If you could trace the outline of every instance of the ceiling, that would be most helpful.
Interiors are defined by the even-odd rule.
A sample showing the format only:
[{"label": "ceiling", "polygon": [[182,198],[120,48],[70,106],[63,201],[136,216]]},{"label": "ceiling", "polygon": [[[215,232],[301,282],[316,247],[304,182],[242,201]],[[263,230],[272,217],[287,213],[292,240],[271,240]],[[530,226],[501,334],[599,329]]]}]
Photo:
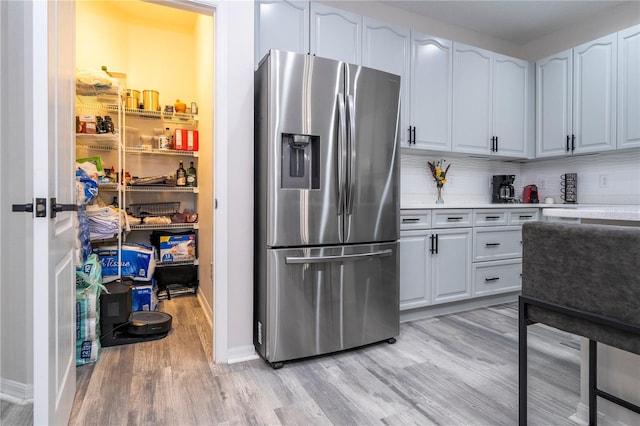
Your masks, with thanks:
[{"label": "ceiling", "polygon": [[[595,17],[608,10],[631,1],[529,1],[525,0],[509,1],[415,1],[387,1],[383,3],[443,22],[491,36],[518,45],[523,45],[564,28]],[[637,4],[640,12],[640,1],[632,1]]]}]

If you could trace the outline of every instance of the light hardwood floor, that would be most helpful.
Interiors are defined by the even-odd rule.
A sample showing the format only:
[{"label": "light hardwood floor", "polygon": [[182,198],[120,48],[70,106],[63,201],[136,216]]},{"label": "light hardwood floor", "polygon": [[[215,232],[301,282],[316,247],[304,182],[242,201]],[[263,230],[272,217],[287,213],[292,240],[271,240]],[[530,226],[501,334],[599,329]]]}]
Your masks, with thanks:
[{"label": "light hardwood floor", "polygon": [[[174,316],[173,330],[167,338],[157,341],[103,349],[99,363],[78,368],[77,390],[70,425],[243,425],[248,424],[333,425],[516,425],[518,409],[517,393],[517,304],[507,304],[402,324],[397,344],[382,343],[336,354],[288,363],[280,370],[274,370],[261,359],[230,365],[211,365],[211,334],[195,297],[186,297],[163,302],[163,310]],[[570,425],[569,416],[574,413],[579,397],[579,342],[577,337],[540,325],[529,326],[529,417],[531,425]]]}]

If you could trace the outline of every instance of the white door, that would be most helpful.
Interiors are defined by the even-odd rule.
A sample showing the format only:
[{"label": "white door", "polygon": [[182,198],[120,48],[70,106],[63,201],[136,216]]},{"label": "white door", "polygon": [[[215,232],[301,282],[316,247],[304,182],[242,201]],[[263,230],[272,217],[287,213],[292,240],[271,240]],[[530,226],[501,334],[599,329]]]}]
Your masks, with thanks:
[{"label": "white door", "polygon": [[463,229],[440,229],[434,232],[436,236],[435,246],[436,252],[430,255],[432,270],[432,304],[436,304],[471,298],[472,235],[472,231],[469,227]]},{"label": "white door", "polygon": [[75,392],[75,315],[74,212],[61,212],[51,219],[51,198],[55,197],[59,203],[75,203],[75,197],[73,140],[74,142],[74,37],[75,19],[73,2],[56,1],[52,2],[33,2],[33,81],[31,129],[33,136],[33,164],[25,168],[27,172],[32,171],[34,196],[47,200],[46,216],[33,218],[33,309],[34,385],[34,424],[67,425]]},{"label": "white door", "polygon": [[401,145],[406,147],[408,139],[408,115],[409,107],[408,103],[410,59],[409,55],[410,41],[410,31],[405,28],[388,24],[368,17],[363,17],[363,36],[362,65],[401,76],[401,87],[400,97],[401,101],[400,122]]},{"label": "white door", "polygon": [[573,67],[572,58],[572,50],[570,49],[536,62],[536,157],[543,157],[562,156],[570,152],[572,129],[572,71]]},{"label": "white door", "polygon": [[415,230],[411,231],[401,231],[399,244],[400,250],[400,310],[406,310],[426,306],[430,303],[431,291],[428,256],[430,231],[426,230]]},{"label": "white door", "polygon": [[453,152],[491,154],[492,140],[492,125],[491,121],[492,113],[492,52],[454,42],[453,65]]},{"label": "white door", "polygon": [[528,105],[528,63],[522,60],[497,54],[494,59],[493,74],[493,134],[497,139],[497,154],[502,156],[525,157],[526,153]]},{"label": "white door", "polygon": [[576,139],[574,153],[598,152],[615,149],[616,143],[617,52],[617,34],[613,34],[574,48],[573,53],[574,74],[573,83],[573,126]]},{"label": "white door", "polygon": [[255,67],[270,49],[276,49],[305,54],[309,52],[309,1],[258,0],[255,5]]},{"label": "white door", "polygon": [[618,104],[617,113],[618,117],[617,144],[617,149],[640,147],[640,104],[640,24],[622,31],[618,32]]},{"label": "white door", "polygon": [[[410,125],[415,127],[415,147],[443,151],[451,151],[452,80],[452,42],[447,40],[420,33],[412,32],[411,37],[411,66],[410,103],[405,103],[404,108],[410,109]],[[404,126],[402,130],[404,135],[406,130]]]},{"label": "white door", "polygon": [[310,35],[310,53],[322,57],[359,65],[361,64],[362,32],[362,16],[313,2],[311,6]]}]

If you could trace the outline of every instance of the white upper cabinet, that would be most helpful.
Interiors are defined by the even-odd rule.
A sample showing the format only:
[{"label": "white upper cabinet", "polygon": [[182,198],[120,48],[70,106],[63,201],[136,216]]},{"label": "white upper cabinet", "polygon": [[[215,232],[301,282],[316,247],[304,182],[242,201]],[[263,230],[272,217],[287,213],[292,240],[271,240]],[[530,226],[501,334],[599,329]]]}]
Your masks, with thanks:
[{"label": "white upper cabinet", "polygon": [[486,154],[490,153],[492,149],[491,116],[492,100],[492,52],[454,42],[453,63],[453,150],[459,152]]},{"label": "white upper cabinet", "polygon": [[276,1],[264,0],[257,0],[256,4],[255,23],[255,65],[257,66],[266,53],[271,49],[276,49],[305,54],[309,52],[309,1],[290,1],[280,0]]},{"label": "white upper cabinet", "polygon": [[616,148],[616,142],[617,52],[617,34],[613,34],[573,48],[573,87],[573,133],[575,137],[575,145],[571,149],[575,153],[599,152]]},{"label": "white upper cabinet", "polygon": [[310,43],[310,53],[318,56],[355,64],[361,64],[362,34],[362,17],[359,15],[313,2],[311,6]]},{"label": "white upper cabinet", "polygon": [[529,83],[529,62],[498,54],[494,54],[493,71],[493,135],[496,139],[495,146],[497,154],[507,156],[522,157],[526,156],[526,145],[530,106]]},{"label": "white upper cabinet", "polygon": [[560,156],[570,151],[571,147],[573,94],[572,81],[573,58],[571,49],[536,62],[536,157]]},{"label": "white upper cabinet", "polygon": [[363,36],[362,65],[401,76],[401,108],[400,127],[401,145],[406,145],[408,138],[408,116],[409,108],[407,102],[409,95],[409,69],[410,30],[389,24],[367,17],[363,17]]},{"label": "white upper cabinet", "polygon": [[452,81],[452,42],[421,33],[411,32],[410,64],[411,68],[410,90],[408,98],[409,123],[410,128],[403,126],[402,131],[405,136],[402,141],[407,141],[406,137],[409,131],[413,132],[411,138],[412,142],[411,147],[441,151],[451,151]]},{"label": "white upper cabinet", "polygon": [[622,31],[618,32],[618,72],[617,145],[617,149],[640,147],[640,24]]},{"label": "white upper cabinet", "polygon": [[453,151],[466,153],[512,157],[525,157],[526,153],[528,70],[528,62],[511,58],[482,49],[454,42],[453,61]]},{"label": "white upper cabinet", "polygon": [[617,68],[617,34],[612,34],[538,61],[536,65],[536,157],[547,157],[607,151],[616,148]]}]

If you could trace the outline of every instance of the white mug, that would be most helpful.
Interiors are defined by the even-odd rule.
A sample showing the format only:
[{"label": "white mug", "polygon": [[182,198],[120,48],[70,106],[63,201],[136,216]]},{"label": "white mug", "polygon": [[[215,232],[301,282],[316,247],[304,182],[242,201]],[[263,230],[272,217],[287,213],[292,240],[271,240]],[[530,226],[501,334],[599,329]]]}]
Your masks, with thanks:
[{"label": "white mug", "polygon": [[554,200],[555,201],[553,197],[545,197],[544,199],[544,203],[547,204],[554,204]]}]

